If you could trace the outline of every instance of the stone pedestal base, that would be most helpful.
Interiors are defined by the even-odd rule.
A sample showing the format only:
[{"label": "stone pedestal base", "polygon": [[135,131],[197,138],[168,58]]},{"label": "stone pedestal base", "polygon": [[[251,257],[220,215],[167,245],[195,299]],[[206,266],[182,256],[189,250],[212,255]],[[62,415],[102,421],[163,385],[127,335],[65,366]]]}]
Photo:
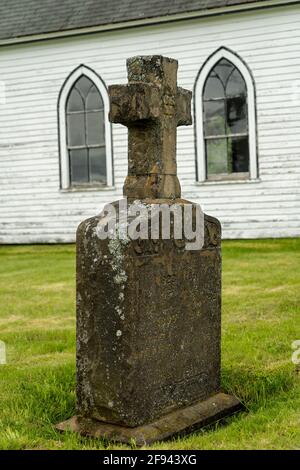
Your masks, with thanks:
[{"label": "stone pedestal base", "polygon": [[152,423],[132,428],[106,423],[91,419],[75,416],[68,420],[57,425],[56,429],[60,431],[71,431],[80,433],[82,435],[97,438],[104,438],[112,441],[129,444],[133,441],[139,446],[148,445],[156,441],[164,440],[172,436],[186,434],[233,414],[242,409],[242,404],[234,397],[223,393],[219,393],[203,401],[198,402],[185,408],[174,411],[160,418],[156,421]]}]

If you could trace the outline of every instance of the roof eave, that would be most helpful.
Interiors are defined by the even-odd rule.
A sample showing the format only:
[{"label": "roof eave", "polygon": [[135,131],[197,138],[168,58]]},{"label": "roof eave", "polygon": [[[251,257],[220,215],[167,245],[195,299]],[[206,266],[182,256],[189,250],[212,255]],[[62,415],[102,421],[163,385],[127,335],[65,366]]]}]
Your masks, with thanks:
[{"label": "roof eave", "polygon": [[170,15],[132,20],[115,23],[110,23],[102,25],[65,30],[51,32],[17,37],[6,39],[0,39],[0,46],[3,46],[51,39],[81,35],[113,30],[124,29],[141,26],[165,23],[197,18],[221,15],[258,9],[265,9],[277,6],[299,4],[300,0],[273,0],[263,1],[259,0],[256,2],[252,3],[213,8],[209,9]]}]

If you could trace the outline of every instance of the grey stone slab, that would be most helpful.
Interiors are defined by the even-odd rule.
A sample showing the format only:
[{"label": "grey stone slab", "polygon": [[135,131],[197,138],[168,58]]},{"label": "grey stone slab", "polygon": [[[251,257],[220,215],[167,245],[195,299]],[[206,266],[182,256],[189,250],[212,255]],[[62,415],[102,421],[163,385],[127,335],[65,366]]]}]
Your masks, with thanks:
[{"label": "grey stone slab", "polygon": [[243,408],[240,403],[235,397],[221,393],[213,396],[189,406],[172,412],[160,418],[152,423],[132,428],[101,422],[87,418],[76,416],[56,426],[59,431],[71,431],[80,433],[82,435],[95,438],[103,438],[112,441],[127,444],[131,444],[134,442],[137,446],[150,445],[157,441],[161,441],[176,436],[180,436],[191,433],[203,427],[218,421],[239,411]]}]

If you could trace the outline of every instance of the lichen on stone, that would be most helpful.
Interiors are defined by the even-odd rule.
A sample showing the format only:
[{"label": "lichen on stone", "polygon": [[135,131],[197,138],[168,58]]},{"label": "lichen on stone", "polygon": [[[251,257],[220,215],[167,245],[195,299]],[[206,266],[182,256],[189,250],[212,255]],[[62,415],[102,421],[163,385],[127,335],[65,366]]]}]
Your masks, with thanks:
[{"label": "lichen on stone", "polygon": [[128,244],[128,240],[118,239],[120,238],[115,238],[108,241],[108,248],[111,255],[110,263],[113,271],[114,271],[114,279],[115,283],[119,285],[124,284],[127,280],[127,275],[123,267],[124,251],[125,246]]}]

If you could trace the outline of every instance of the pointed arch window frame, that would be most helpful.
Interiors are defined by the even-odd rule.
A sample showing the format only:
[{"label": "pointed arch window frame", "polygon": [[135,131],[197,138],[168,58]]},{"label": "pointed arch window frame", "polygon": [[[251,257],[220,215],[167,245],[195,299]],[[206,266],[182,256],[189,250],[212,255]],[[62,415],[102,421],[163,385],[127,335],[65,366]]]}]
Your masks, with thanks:
[{"label": "pointed arch window frame", "polygon": [[[106,184],[100,185],[91,183],[85,186],[86,189],[91,188],[104,189],[113,187],[113,165],[112,142],[112,131],[111,124],[108,119],[109,107],[109,98],[107,89],[102,79],[98,74],[88,67],[84,65],[80,65],[70,74],[61,88],[58,100],[58,117],[59,139],[60,169],[60,185],[63,190],[73,189],[71,185],[70,176],[70,168],[69,155],[67,141],[67,130],[66,107],[69,95],[73,87],[81,76],[85,76],[91,80],[99,92],[102,98],[104,106],[105,145],[106,157]],[[78,189],[82,189],[79,185]]]},{"label": "pointed arch window frame", "polygon": [[[196,165],[197,182],[202,183],[207,182],[214,183],[207,178],[206,161],[206,154],[204,130],[204,102],[203,98],[205,85],[208,77],[210,73],[220,60],[226,59],[233,64],[242,76],[246,84],[247,92],[248,115],[249,155],[249,180],[258,180],[258,174],[257,130],[256,115],[256,96],[254,79],[249,68],[243,60],[232,51],[226,48],[222,47],[212,54],[203,65],[199,72],[196,80],[194,89],[195,109],[195,120]],[[236,180],[233,176],[232,180]]]}]

